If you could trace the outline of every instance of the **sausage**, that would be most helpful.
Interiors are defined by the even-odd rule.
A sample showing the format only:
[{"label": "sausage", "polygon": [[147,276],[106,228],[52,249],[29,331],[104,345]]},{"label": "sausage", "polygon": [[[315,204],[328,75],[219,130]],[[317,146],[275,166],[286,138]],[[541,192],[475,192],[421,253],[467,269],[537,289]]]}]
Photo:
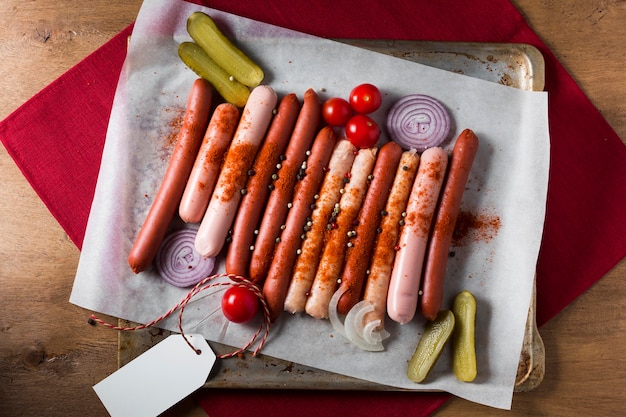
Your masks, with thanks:
[{"label": "sausage", "polygon": [[386,214],[381,221],[380,232],[377,237],[370,267],[370,272],[366,281],[363,299],[373,304],[373,311],[365,313],[364,324],[378,320],[379,324],[375,330],[383,330],[386,313],[387,297],[392,269],[396,253],[396,247],[407,204],[411,190],[418,168],[420,158],[416,150],[410,150],[403,153],[394,178],[394,182],[385,208]]},{"label": "sausage", "polygon": [[149,267],[157,253],[177,209],[208,123],[212,99],[212,86],[206,81],[200,78],[195,80],[190,91],[182,126],[166,172],[145,220],[129,253],[128,262],[133,272],[138,273]]},{"label": "sausage", "polygon": [[420,312],[429,320],[433,320],[436,316],[441,307],[446,266],[453,233],[460,208],[461,201],[473,162],[479,146],[479,140],[472,130],[466,129],[459,135],[452,151],[447,178],[446,177],[427,252],[425,269],[423,274],[422,293],[420,300]]},{"label": "sausage", "polygon": [[327,126],[318,133],[312,147],[310,156],[306,159],[306,167],[304,178],[298,182],[294,191],[293,202],[289,210],[285,224],[285,228],[280,235],[280,240],[277,244],[263,288],[263,294],[266,299],[270,313],[270,321],[275,321],[280,315],[283,310],[286,294],[289,286],[296,257],[301,246],[305,228],[313,210],[317,194],[323,181],[326,167],[328,163],[336,141],[336,136],[332,128]]},{"label": "sausage", "polygon": [[274,183],[274,188],[268,199],[254,247],[250,263],[249,278],[258,285],[265,279],[271,260],[271,256],[287,215],[287,205],[291,200],[299,171],[315,137],[321,116],[321,103],[317,94],[314,90],[310,89],[304,93],[303,105],[297,119],[296,124],[285,153],[285,158],[277,174],[278,178]]},{"label": "sausage", "polygon": [[226,273],[242,276],[248,276],[250,259],[252,253],[251,249],[255,238],[255,232],[258,228],[264,207],[267,201],[269,190],[268,186],[271,182],[271,176],[275,171],[293,130],[300,108],[300,102],[295,94],[287,94],[281,100],[276,113],[271,123],[264,141],[255,160],[251,175],[246,186],[246,193],[242,196],[232,229],[232,239],[228,247],[225,266]]},{"label": "sausage", "polygon": [[445,175],[448,162],[448,153],[440,147],[432,147],[424,151],[421,156],[418,171],[409,197],[404,224],[401,229],[387,297],[387,312],[390,318],[399,323],[404,324],[413,319],[417,309],[419,287],[425,255],[433,217]]},{"label": "sausage", "polygon": [[402,155],[402,149],[396,142],[387,142],[378,151],[370,183],[358,216],[355,231],[356,235],[352,240],[352,245],[348,247],[346,251],[344,268],[341,277],[340,290],[345,290],[338,301],[338,310],[340,314],[347,314],[352,307],[360,300],[371,258],[378,228],[380,224],[382,216],[394,179],[394,175]]},{"label": "sausage", "polygon": [[377,148],[368,148],[359,150],[349,174],[349,180],[345,187],[338,206],[339,211],[331,229],[325,238],[325,244],[311,290],[305,306],[305,311],[314,318],[327,318],[329,302],[337,286],[337,282],[341,275],[345,252],[353,225],[367,190],[368,180],[376,159]]},{"label": "sausage", "polygon": [[203,257],[213,257],[219,254],[223,247],[230,227],[234,219],[241,196],[247,180],[248,172],[252,166],[255,156],[269,126],[277,100],[276,92],[270,87],[262,85],[252,90],[250,97],[243,110],[241,118],[226,156],[216,185],[207,209],[198,229],[195,241],[196,250]]},{"label": "sausage", "polygon": [[306,232],[306,236],[301,248],[301,253],[297,258],[284,306],[285,311],[292,313],[298,313],[304,311],[306,301],[313,282],[323,247],[324,237],[328,229],[329,221],[335,205],[339,202],[346,175],[350,170],[354,161],[357,148],[349,141],[341,138],[335,145],[319,195],[312,213],[310,229]]},{"label": "sausage", "polygon": [[229,103],[222,103],[215,108],[193,166],[179,206],[179,215],[185,223],[197,223],[201,221],[206,209],[215,186],[224,157],[230,144],[239,119],[240,112],[237,107]]}]

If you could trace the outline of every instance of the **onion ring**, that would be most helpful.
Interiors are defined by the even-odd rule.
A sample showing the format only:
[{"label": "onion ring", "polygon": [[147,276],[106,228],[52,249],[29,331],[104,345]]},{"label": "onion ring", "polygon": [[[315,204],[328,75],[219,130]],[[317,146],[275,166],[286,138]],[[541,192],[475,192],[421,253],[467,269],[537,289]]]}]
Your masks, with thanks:
[{"label": "onion ring", "polygon": [[420,153],[428,148],[438,146],[446,139],[450,131],[451,120],[448,112],[441,102],[431,97],[421,94],[410,94],[399,99],[389,110],[387,118],[387,129],[391,138],[406,150],[415,149]]},{"label": "onion ring", "polygon": [[180,229],[169,234],[164,240],[155,259],[155,265],[159,274],[164,280],[172,285],[179,287],[189,287],[196,284],[206,277],[211,275],[215,267],[215,258],[203,258],[195,249],[195,238],[197,231],[190,229]]},{"label": "onion ring", "polygon": [[375,330],[380,324],[380,320],[374,320],[363,325],[364,316],[369,312],[373,311],[373,304],[365,300],[361,301],[354,306],[352,308],[345,317],[345,322],[342,321],[338,312],[337,307],[338,301],[348,289],[338,289],[333,295],[329,303],[329,319],[335,331],[345,337],[361,349],[368,351],[380,351],[385,350],[382,341],[391,335],[385,330]]},{"label": "onion ring", "polygon": [[344,325],[339,316],[338,310],[337,308],[338,302],[341,297],[348,289],[343,289],[339,288],[333,295],[329,303],[329,319],[335,331],[347,338]]},{"label": "onion ring", "polygon": [[373,304],[368,301],[362,301],[353,306],[346,316],[345,321],[345,329],[346,335],[351,342],[360,348],[367,351],[381,351],[385,349],[381,341],[383,340],[372,343],[364,339],[363,334],[363,318],[368,312],[373,311]]}]

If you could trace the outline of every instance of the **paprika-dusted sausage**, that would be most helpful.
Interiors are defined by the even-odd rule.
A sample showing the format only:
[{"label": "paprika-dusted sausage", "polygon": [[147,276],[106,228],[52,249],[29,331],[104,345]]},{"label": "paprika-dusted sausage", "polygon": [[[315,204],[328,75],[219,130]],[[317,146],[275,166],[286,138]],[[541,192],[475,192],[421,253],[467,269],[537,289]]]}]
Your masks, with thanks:
[{"label": "paprika-dusted sausage", "polygon": [[304,93],[303,105],[298,117],[291,137],[285,152],[285,157],[277,174],[277,179],[273,182],[274,187],[268,199],[254,247],[250,263],[249,278],[256,283],[262,283],[268,271],[275,244],[278,238],[287,215],[288,204],[291,200],[299,172],[317,132],[321,115],[321,103],[317,94],[312,88]]},{"label": "paprika-dusted sausage", "polygon": [[264,141],[256,157],[246,188],[246,192],[242,197],[232,229],[232,239],[228,247],[225,268],[227,273],[247,277],[249,273],[249,266],[255,237],[255,233],[258,229],[265,205],[270,191],[271,177],[277,170],[277,166],[291,136],[300,108],[300,102],[294,93],[286,95],[281,99]]},{"label": "paprika-dusted sausage", "polygon": [[240,113],[237,107],[229,103],[222,103],[216,107],[211,118],[185,188],[179,207],[179,215],[185,223],[197,223],[201,221],[207,207],[212,194],[226,153],[232,140],[239,118]]},{"label": "paprika-dusted sausage", "polygon": [[425,150],[420,157],[420,162],[416,177],[410,194],[403,225],[401,229],[388,292],[387,305],[387,312],[390,318],[399,323],[404,324],[412,320],[417,310],[418,296],[423,264],[434,214],[445,175],[448,162],[448,153],[440,147],[433,147]]},{"label": "paprika-dusted sausage", "polygon": [[273,111],[277,102],[277,94],[270,86],[261,85],[253,89],[243,112],[230,147],[227,153],[216,185],[208,207],[198,230],[195,241],[195,246],[198,253],[205,257],[214,257],[218,255],[224,246],[229,230],[235,217],[239,202],[248,177],[248,172],[252,166],[259,147],[265,135],[273,115]]},{"label": "paprika-dusted sausage", "polygon": [[350,170],[354,161],[357,148],[349,141],[341,138],[335,145],[319,195],[312,213],[310,230],[306,234],[301,253],[298,257],[293,271],[293,275],[285,301],[284,310],[293,313],[299,313],[304,311],[306,301],[314,279],[320,259],[324,243],[324,238],[329,226],[328,222],[336,205],[340,199],[342,190],[345,184],[346,175]]},{"label": "paprika-dusted sausage", "polygon": [[341,278],[340,291],[345,290],[338,301],[338,310],[340,314],[347,314],[352,307],[360,300],[369,267],[379,225],[381,221],[382,215],[392,187],[396,170],[402,155],[402,149],[397,143],[390,141],[381,146],[377,154],[376,161],[366,195],[358,215],[354,230],[356,234],[351,241],[352,245],[346,249],[345,262]]},{"label": "paprika-dusted sausage", "polygon": [[369,178],[375,162],[378,148],[359,149],[351,169],[346,186],[337,207],[337,213],[336,220],[332,221],[333,226],[325,237],[325,244],[311,290],[305,306],[305,311],[314,318],[327,318],[330,300],[337,287],[343,267],[345,252],[354,225],[353,223],[357,216],[368,186]]},{"label": "paprika-dusted sausage", "polygon": [[456,140],[450,159],[448,174],[445,181],[439,205],[437,209],[434,226],[428,248],[422,286],[422,295],[420,299],[420,312],[429,320],[433,320],[436,316],[441,307],[443,295],[444,279],[452,236],[460,208],[461,201],[473,162],[479,146],[479,141],[473,130],[465,129]]},{"label": "paprika-dusted sausage", "polygon": [[316,201],[316,196],[319,191],[325,175],[325,169],[331,156],[336,140],[336,135],[331,127],[325,127],[317,135],[311,150],[311,154],[306,161],[306,167],[303,178],[296,184],[293,201],[289,210],[285,224],[285,228],[280,235],[280,240],[276,245],[269,270],[263,286],[263,293],[269,308],[271,321],[275,321],[283,310],[285,298],[291,280],[294,263],[301,246],[307,223]]},{"label": "paprika-dusted sausage", "polygon": [[365,286],[363,298],[374,306],[372,311],[365,314],[364,323],[379,321],[376,330],[383,330],[387,307],[387,298],[391,274],[396,253],[396,248],[401,225],[404,221],[406,207],[419,164],[420,157],[416,150],[404,151],[395,175],[394,182],[385,209],[386,213],[382,220],[379,233],[377,237],[369,273]]},{"label": "paprika-dusted sausage", "polygon": [[133,272],[138,273],[148,268],[154,259],[177,209],[194,162],[208,124],[212,99],[212,86],[206,81],[200,78],[195,80],[190,91],[181,129],[167,169],[160,186],[128,257],[128,262]]}]

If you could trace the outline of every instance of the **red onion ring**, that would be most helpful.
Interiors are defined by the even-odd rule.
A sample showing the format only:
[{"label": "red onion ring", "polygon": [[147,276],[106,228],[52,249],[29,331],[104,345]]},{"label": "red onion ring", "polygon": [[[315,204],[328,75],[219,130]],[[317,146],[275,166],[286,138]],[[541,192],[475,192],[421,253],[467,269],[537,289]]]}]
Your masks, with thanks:
[{"label": "red onion ring", "polygon": [[403,97],[395,103],[388,112],[387,121],[388,132],[392,139],[406,150],[415,149],[420,153],[428,148],[438,146],[445,140],[449,133],[451,123],[449,114],[442,103],[429,96],[420,94],[412,94]]},{"label": "red onion ring", "polygon": [[188,287],[196,284],[205,278],[211,275],[215,266],[215,258],[203,258],[195,249],[195,238],[197,231],[190,229],[180,229],[169,234],[164,240],[155,259],[155,266],[160,275],[164,280],[172,285],[179,287]]}]

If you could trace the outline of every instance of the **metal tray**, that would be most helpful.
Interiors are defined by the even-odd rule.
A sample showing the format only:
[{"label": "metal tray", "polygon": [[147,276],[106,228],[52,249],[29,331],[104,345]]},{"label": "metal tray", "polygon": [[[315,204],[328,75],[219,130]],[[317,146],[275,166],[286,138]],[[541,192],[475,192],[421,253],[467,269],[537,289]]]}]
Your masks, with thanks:
[{"label": "metal tray", "polygon": [[[438,68],[525,90],[543,91],[545,78],[544,58],[534,46],[524,44],[439,42],[414,41],[344,40],[339,41],[373,51],[383,53]],[[205,386],[213,388],[318,389],[349,390],[397,390],[399,389],[332,373],[263,355],[253,358],[249,354],[217,362]],[[527,322],[526,332],[517,372],[515,391],[529,391],[537,387],[543,379],[545,370],[545,356],[544,345],[536,325],[535,310],[535,295],[533,291]],[[118,345],[118,366],[121,367],[172,333],[171,332],[153,328],[136,331],[119,333]],[[218,353],[230,352],[234,348],[211,342],[212,348]],[[120,319],[120,326],[128,327],[135,324]]]}]

